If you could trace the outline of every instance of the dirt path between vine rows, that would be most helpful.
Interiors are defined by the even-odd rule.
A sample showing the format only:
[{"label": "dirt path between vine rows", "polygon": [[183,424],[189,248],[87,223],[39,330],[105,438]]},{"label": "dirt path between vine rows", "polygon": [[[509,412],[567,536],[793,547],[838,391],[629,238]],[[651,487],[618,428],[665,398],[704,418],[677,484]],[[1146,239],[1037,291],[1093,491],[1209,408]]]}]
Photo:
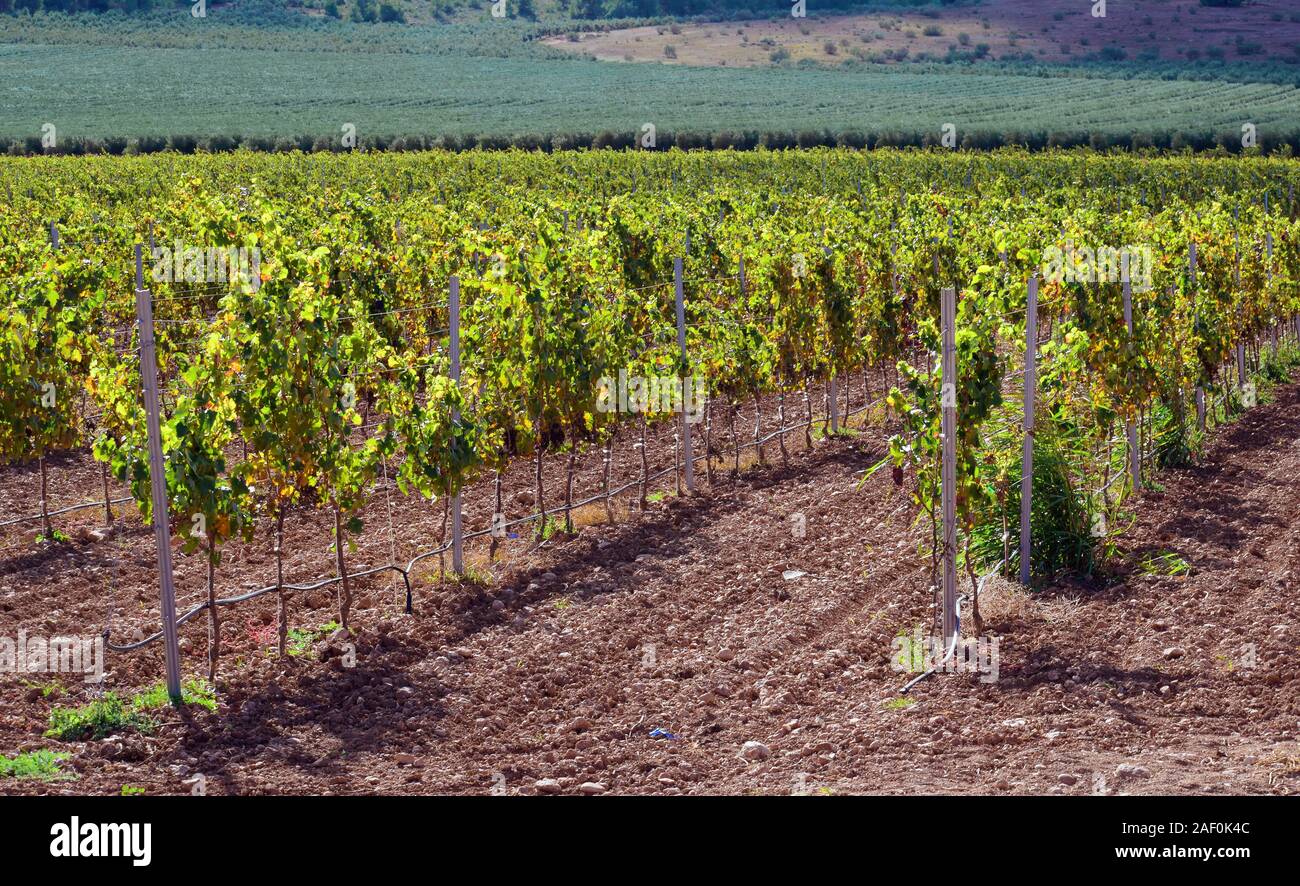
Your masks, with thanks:
[{"label": "dirt path between vine rows", "polygon": [[[83,700],[87,692],[74,681],[50,698],[11,675],[0,675],[0,753],[46,746],[69,753],[75,781],[0,781],[0,793],[117,793],[127,784],[155,793],[190,793],[199,775],[207,793],[635,793],[1297,793],[1300,788],[1300,495],[1300,385],[1294,384],[1216,435],[1202,465],[1165,474],[1136,503],[1111,582],[1057,586],[1030,595],[995,579],[983,597],[986,636],[998,642],[998,680],[946,673],[915,688],[909,705],[898,700],[893,640],[931,618],[930,566],[905,493],[884,470],[861,479],[883,455],[886,430],[876,425],[804,450],[796,433],[788,468],[770,446],[767,466],[750,466],[737,484],[720,475],[696,497],[667,498],[610,526],[594,522],[529,554],[516,548],[509,565],[483,584],[419,583],[414,617],[403,616],[388,579],[368,582],[356,623],[355,666],[335,641],[283,662],[265,653],[263,632],[275,608],[269,599],[228,611],[218,713],[164,714],[155,733],[76,743],[41,738],[50,704]],[[0,633],[86,629],[114,602],[120,631],[148,625],[155,588],[148,568],[149,534],[132,528],[105,542],[75,540],[53,552],[8,537],[0,550]],[[106,688],[129,694],[160,679],[157,646],[110,658]],[[234,587],[260,582],[269,554],[240,548],[223,567]],[[202,617],[185,626],[187,673],[201,673],[206,630]],[[295,599],[295,625],[331,618],[329,595]],[[1179,562],[1190,563],[1190,574],[1169,576],[1139,565]],[[437,524],[402,509],[400,530]],[[512,476],[511,497],[528,484]]]}]

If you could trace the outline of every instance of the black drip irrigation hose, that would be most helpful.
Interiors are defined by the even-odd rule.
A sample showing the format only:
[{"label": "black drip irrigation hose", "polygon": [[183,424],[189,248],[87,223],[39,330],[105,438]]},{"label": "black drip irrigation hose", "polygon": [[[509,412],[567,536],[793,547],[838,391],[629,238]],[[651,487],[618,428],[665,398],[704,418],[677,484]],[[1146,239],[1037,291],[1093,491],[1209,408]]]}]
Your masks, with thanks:
[{"label": "black drip irrigation hose", "polygon": [[900,695],[905,695],[916,685],[937,673],[944,666],[954,653],[958,642],[961,636],[961,621],[960,614],[962,602],[966,599],[965,595],[960,595],[956,602],[957,613],[956,626],[947,651],[942,660],[934,666],[906,683],[899,691]]},{"label": "black drip irrigation hose", "polygon": [[[340,575],[308,584],[288,584],[267,586],[241,595],[219,598],[211,603],[204,601],[177,618],[175,623],[178,628],[213,605],[222,606],[245,602],[279,590],[310,591],[342,582]],[[363,578],[385,571],[397,571],[402,575],[406,591],[405,614],[413,614],[413,596],[409,575],[417,563],[427,558],[441,554],[451,549],[452,543],[445,543],[438,547],[415,556],[403,567],[394,562],[349,575],[349,579]],[[569,510],[612,498],[642,484],[651,482],[679,470],[676,465],[629,482],[607,493],[601,492],[570,504]],[[107,650],[115,652],[130,652],[162,639],[164,633],[160,630],[142,640],[123,645],[113,644],[110,640],[112,626],[105,626],[102,633]],[[757,441],[748,441],[738,446],[742,450],[759,446],[781,435],[801,429],[804,424],[782,427]],[[531,514],[505,522],[499,528],[504,529],[540,519],[541,513]],[[845,418],[871,409],[885,401],[881,398],[845,412]],[[466,541],[491,534],[496,527],[465,533],[462,538]],[[691,456],[692,465],[713,456],[706,454]],[[78,508],[102,506],[102,501],[91,504],[74,506]]]},{"label": "black drip irrigation hose", "polygon": [[[205,601],[197,605],[175,620],[175,625],[179,627],[213,605],[220,606],[231,605],[248,601],[278,590],[310,591],[342,582],[342,577],[336,576],[313,583],[298,585],[292,584],[274,585],[232,597],[219,598],[211,603]],[[161,639],[163,635],[161,630],[139,641],[120,646],[110,642],[111,627],[105,626],[102,635],[109,651],[120,652],[132,651]],[[406,571],[394,564],[388,564],[348,575],[348,579],[358,579],[390,570],[401,572],[405,579]],[[408,580],[408,607],[410,602]]]},{"label": "black drip irrigation hose", "polygon": [[[932,676],[943,668],[955,652],[956,647],[961,635],[961,605],[967,598],[964,594],[957,598],[957,612],[956,629],[944,658],[933,667],[909,681],[899,690],[900,695],[905,695],[916,685]],[[990,572],[979,578],[975,591],[977,600],[979,594],[983,589],[985,581],[992,576],[998,574],[1006,563],[1005,557]]]}]

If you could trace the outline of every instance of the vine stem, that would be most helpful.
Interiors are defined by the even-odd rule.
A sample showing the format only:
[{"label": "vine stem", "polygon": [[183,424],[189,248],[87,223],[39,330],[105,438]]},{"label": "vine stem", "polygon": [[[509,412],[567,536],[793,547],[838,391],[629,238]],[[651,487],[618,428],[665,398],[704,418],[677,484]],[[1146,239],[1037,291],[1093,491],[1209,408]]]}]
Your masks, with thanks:
[{"label": "vine stem", "polygon": [[639,500],[639,511],[644,512],[647,506],[648,464],[648,458],[646,446],[647,440],[647,424],[644,412],[639,412],[640,441],[639,446],[640,450],[641,470]]},{"label": "vine stem", "polygon": [[209,661],[208,678],[210,684],[215,686],[216,673],[220,650],[220,625],[218,609],[215,603],[215,540],[213,530],[209,527],[206,533],[206,584],[209,619],[209,641],[208,657]]},{"label": "vine stem", "polygon": [[346,632],[349,628],[349,621],[352,599],[350,583],[345,561],[342,510],[336,499],[333,503],[335,528],[336,563],[340,579],[340,593],[339,598],[341,627]]},{"label": "vine stem", "polygon": [[106,526],[111,526],[114,521],[114,516],[111,507],[111,500],[109,486],[109,472],[108,463],[104,462],[101,466],[101,473],[102,487],[104,499],[104,517]]},{"label": "vine stem", "polygon": [[[494,519],[504,521],[504,517],[502,509],[502,490],[501,475],[500,471],[494,471]],[[497,533],[493,532],[490,537],[489,550],[489,561],[495,561],[499,543],[499,539]]]},{"label": "vine stem", "polygon": [[611,434],[607,439],[604,449],[604,464],[603,481],[604,497],[603,501],[608,523],[613,524],[614,518],[610,498],[610,487],[613,453],[613,435]]},{"label": "vine stem", "polygon": [[543,467],[544,439],[542,429],[542,415],[537,416],[537,429],[538,437],[535,464],[535,479],[537,502],[540,514],[537,532],[539,538],[544,537],[547,519],[547,514],[544,501],[543,476]]},{"label": "vine stem", "polygon": [[712,398],[706,397],[705,403],[704,426],[705,448],[704,446],[705,458],[706,479],[711,488],[714,482],[713,469],[713,452],[711,432]]},{"label": "vine stem", "polygon": [[276,561],[276,576],[278,603],[278,654],[282,658],[287,654],[288,619],[286,594],[284,590],[283,573],[283,532],[285,505],[281,500],[276,509],[276,528],[274,552]]},{"label": "vine stem", "polygon": [[783,467],[788,467],[789,461],[787,448],[784,435],[785,431],[785,425],[784,392],[778,392],[777,399],[777,410],[778,432],[777,434]]},{"label": "vine stem", "polygon": [[564,514],[565,512],[565,529],[566,533],[572,534],[574,528],[572,520],[572,492],[576,457],[576,453],[571,449],[568,455]]},{"label": "vine stem", "polygon": [[813,445],[811,433],[814,419],[813,414],[811,397],[808,391],[808,386],[809,382],[806,381],[803,388],[803,400],[806,411],[806,421],[804,426],[805,442],[806,449],[811,449]]},{"label": "vine stem", "polygon": [[47,540],[53,542],[53,530],[48,509],[48,475],[46,457],[42,455],[38,458],[40,478],[40,503],[42,522],[44,535]]}]

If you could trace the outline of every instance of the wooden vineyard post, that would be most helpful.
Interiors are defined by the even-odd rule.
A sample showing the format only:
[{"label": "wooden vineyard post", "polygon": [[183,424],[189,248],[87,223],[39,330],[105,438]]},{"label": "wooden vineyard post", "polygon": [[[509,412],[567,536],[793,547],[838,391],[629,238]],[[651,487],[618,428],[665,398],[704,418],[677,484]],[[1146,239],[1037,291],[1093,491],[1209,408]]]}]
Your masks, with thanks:
[{"label": "wooden vineyard post", "polygon": [[837,400],[838,386],[837,384],[838,380],[836,376],[832,375],[828,383],[828,399],[827,407],[829,419],[829,426],[831,435],[837,434],[839,425],[838,420]]},{"label": "wooden vineyard post", "polygon": [[943,579],[942,631],[945,650],[957,631],[956,590],[956,418],[956,366],[955,333],[956,289],[944,288],[941,296],[942,354],[941,423],[942,447]]},{"label": "wooden vineyard post", "polygon": [[1031,548],[1032,542],[1031,534],[1035,409],[1036,382],[1038,283],[1037,276],[1033,275],[1028,279],[1026,330],[1026,349],[1024,379],[1024,402],[1020,534],[1020,582],[1027,585],[1030,580]]},{"label": "wooden vineyard post", "polygon": [[[1198,430],[1203,433],[1206,428],[1206,413],[1205,390],[1203,385],[1198,383],[1195,390]],[[1195,301],[1197,252],[1195,242],[1190,242],[1188,263],[1189,275],[1189,284],[1192,289],[1193,305]]]},{"label": "wooden vineyard post", "polygon": [[[451,378],[458,387],[461,373],[460,360],[460,286],[458,277],[453,275],[450,279],[449,303],[450,367]],[[458,491],[451,500],[452,524],[452,570],[455,575],[463,574],[463,520],[461,504],[461,496]],[[455,409],[452,417],[453,425],[458,424],[460,420],[459,410]]]},{"label": "wooden vineyard post", "polygon": [[[1235,347],[1235,351],[1239,389],[1244,389],[1246,382],[1246,350],[1244,340],[1239,339]],[[1237,289],[1240,290],[1241,281],[1240,276],[1240,255],[1238,250],[1234,273],[1234,282]]]},{"label": "wooden vineyard post", "polygon": [[[694,493],[695,487],[691,431],[686,408],[686,386],[690,381],[684,374],[680,379],[681,406],[680,413],[680,420],[682,428],[681,443],[685,480],[688,493]],[[676,311],[677,334],[682,364],[686,366],[687,358],[686,332],[684,306],[683,261],[680,257],[674,260],[674,276]]]},{"label": "wooden vineyard post", "polygon": [[[40,468],[40,529],[47,539],[51,540],[55,539],[55,527],[49,520],[49,478],[48,467],[45,463],[45,453],[41,452],[39,462]],[[53,222],[49,222],[49,247],[52,251],[59,252],[59,227]]]},{"label": "wooden vineyard post", "polygon": [[[1141,454],[1138,441],[1137,425],[1133,419],[1126,421],[1126,433],[1128,448],[1128,458],[1133,490],[1137,492],[1141,487]],[[1127,333],[1132,344],[1134,330],[1132,300],[1132,289],[1128,253],[1123,253],[1121,260],[1123,311]]]},{"label": "wooden vineyard post", "polygon": [[142,247],[138,243],[135,248],[136,276],[136,307],[141,355],[140,363],[146,411],[152,509],[161,591],[160,611],[164,644],[167,692],[174,704],[181,704],[179,653],[177,636],[167,493],[161,439],[156,355],[152,313],[151,294],[143,285]]},{"label": "wooden vineyard post", "polygon": [[[1271,290],[1273,278],[1273,262],[1274,242],[1272,233],[1270,232],[1265,234],[1265,243],[1267,266],[1267,280]],[[1273,325],[1272,340],[1272,350],[1275,361],[1278,356],[1280,335],[1278,327],[1282,324],[1276,320]]]},{"label": "wooden vineyard post", "polygon": [[[829,435],[833,436],[839,433],[839,421],[837,405],[838,387],[838,379],[833,367],[827,383],[827,398],[826,409],[828,417],[827,424]],[[831,258],[834,254],[832,249],[828,246],[823,246],[823,251],[826,258]],[[825,230],[823,226],[822,236],[825,240]],[[845,418],[847,423],[848,416],[846,411]]]}]

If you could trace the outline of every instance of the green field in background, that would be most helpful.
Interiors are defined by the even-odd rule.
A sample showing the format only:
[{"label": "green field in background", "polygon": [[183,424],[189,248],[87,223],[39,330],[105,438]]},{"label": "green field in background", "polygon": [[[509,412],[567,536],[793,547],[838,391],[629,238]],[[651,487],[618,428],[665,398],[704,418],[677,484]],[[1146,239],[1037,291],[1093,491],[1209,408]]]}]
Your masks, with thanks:
[{"label": "green field in background", "polygon": [[961,131],[1232,132],[1248,120],[1260,127],[1293,130],[1300,126],[1300,89],[1275,84],[1018,76],[954,69],[951,73],[893,68],[876,71],[716,69],[465,55],[124,47],[0,45],[0,136],[36,136],[44,123],[53,123],[61,136],[126,136],[170,134],[331,135],[347,123],[356,124],[359,135],[560,133],[635,130],[648,121],[663,131],[745,129],[768,131],[811,129],[932,132],[951,122]]}]

